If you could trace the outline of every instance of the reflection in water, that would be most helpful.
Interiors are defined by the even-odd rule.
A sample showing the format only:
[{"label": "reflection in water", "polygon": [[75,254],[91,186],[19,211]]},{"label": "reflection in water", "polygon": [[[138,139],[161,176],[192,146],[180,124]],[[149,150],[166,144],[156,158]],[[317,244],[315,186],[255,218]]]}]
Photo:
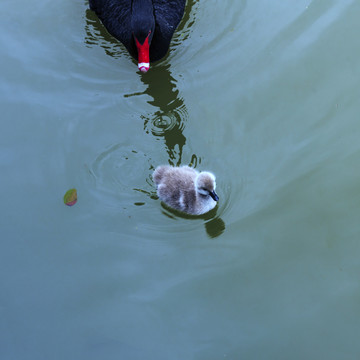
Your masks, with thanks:
[{"label": "reflection in water", "polygon": [[205,223],[205,228],[207,233],[211,238],[215,238],[219,236],[223,233],[225,229],[225,225],[224,221],[220,218],[215,218]]},{"label": "reflection in water", "polygon": [[119,58],[124,55],[131,59],[132,59],[128,53],[125,47],[119,41],[109,34],[95,13],[88,8],[86,11],[86,18],[85,31],[86,33],[84,42],[87,47],[98,46],[100,45],[105,51],[107,55],[115,58]]},{"label": "reflection in water", "polygon": [[[197,4],[200,0],[189,0],[186,2],[185,11],[183,17],[175,32],[171,42],[172,45],[176,47],[179,44],[185,40],[189,38],[191,28],[195,21],[196,17]],[[170,47],[170,51],[171,53],[171,49]]]},{"label": "reflection in water", "polygon": [[188,115],[183,99],[179,95],[179,91],[176,87],[176,81],[171,75],[169,69],[170,65],[156,66],[150,71],[142,76],[142,81],[148,86],[144,93],[151,96],[152,100],[148,102],[157,109],[150,117],[144,117],[144,128],[147,133],[150,133],[157,138],[164,138],[166,149],[169,157],[169,164],[176,166],[180,165],[182,161],[182,154],[186,139],[183,133]]},{"label": "reflection in water", "polygon": [[128,94],[124,97],[129,97],[147,94],[153,99],[147,102],[157,109],[151,115],[143,116],[144,122],[144,129],[146,133],[154,135],[157,139],[164,138],[167,152],[169,157],[169,165],[178,166],[182,163],[182,153],[186,140],[183,132],[188,115],[183,99],[179,95],[179,91],[176,87],[176,81],[171,75],[169,69],[170,65],[165,65],[154,67],[148,72],[142,75],[141,79],[147,86],[146,90],[140,93]]},{"label": "reflection in water", "polygon": [[217,216],[218,206],[206,213],[201,215],[192,215],[179,211],[168,206],[164,203],[161,203],[163,209],[162,213],[166,216],[172,219],[181,218],[191,220],[204,220],[205,222],[204,224],[207,235],[211,238],[215,238],[219,236],[224,232],[226,227],[224,222],[221,218]]}]

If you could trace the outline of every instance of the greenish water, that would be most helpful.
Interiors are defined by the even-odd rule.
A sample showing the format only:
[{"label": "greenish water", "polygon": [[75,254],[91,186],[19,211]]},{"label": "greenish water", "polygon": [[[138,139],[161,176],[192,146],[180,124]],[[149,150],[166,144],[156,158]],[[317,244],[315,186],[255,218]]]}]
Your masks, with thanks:
[{"label": "greenish water", "polygon": [[[118,43],[110,37],[84,1],[44,1],[2,0],[0,7],[0,45],[1,68],[0,93],[1,124],[0,141],[1,230],[0,253],[0,359],[207,359],[358,359],[360,355],[358,336],[360,329],[360,218],[360,140],[359,103],[360,89],[359,2],[353,0],[229,1],[188,1],[185,17],[172,43],[169,55],[141,76],[135,63]],[[150,175],[157,164],[189,165],[216,173],[220,202],[216,210],[200,218],[180,216],[160,204]],[[79,202],[71,208],[64,205],[63,196],[70,188],[77,188]]]}]

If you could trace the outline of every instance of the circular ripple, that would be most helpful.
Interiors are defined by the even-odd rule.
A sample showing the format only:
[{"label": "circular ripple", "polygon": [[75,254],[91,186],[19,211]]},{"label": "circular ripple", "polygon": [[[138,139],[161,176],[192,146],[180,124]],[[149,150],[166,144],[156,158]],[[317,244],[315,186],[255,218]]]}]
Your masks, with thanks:
[{"label": "circular ripple", "polygon": [[172,131],[175,128],[182,131],[184,129],[184,125],[181,119],[181,118],[177,112],[170,112],[172,113],[158,115],[152,119],[150,121],[150,129],[151,133],[155,136],[164,136],[166,132]]},{"label": "circular ripple", "polygon": [[143,117],[145,118],[144,126],[147,133],[151,133],[157,137],[162,137],[166,135],[171,132],[178,132],[182,133],[185,127],[185,123],[187,119],[187,111],[185,106],[182,101],[178,100],[181,102],[181,105],[173,109],[166,112],[160,111],[156,112],[151,118],[147,117]]},{"label": "circular ripple", "polygon": [[96,190],[102,198],[107,195],[118,200],[120,197],[122,202],[126,202],[131,198],[137,198],[134,195],[137,190],[152,196],[152,182],[151,175],[153,167],[149,156],[145,153],[121,144],[117,144],[112,146],[97,156],[92,165],[90,171],[95,180],[96,186]]}]

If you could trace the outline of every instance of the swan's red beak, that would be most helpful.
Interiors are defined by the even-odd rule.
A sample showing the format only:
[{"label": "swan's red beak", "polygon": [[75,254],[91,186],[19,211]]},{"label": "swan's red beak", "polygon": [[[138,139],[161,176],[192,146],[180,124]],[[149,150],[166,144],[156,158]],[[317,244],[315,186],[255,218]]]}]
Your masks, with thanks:
[{"label": "swan's red beak", "polygon": [[140,71],[144,73],[148,71],[150,66],[149,51],[150,46],[149,44],[149,40],[150,32],[149,34],[146,38],[143,44],[140,44],[140,43],[135,36],[135,40],[138,52],[138,67]]}]

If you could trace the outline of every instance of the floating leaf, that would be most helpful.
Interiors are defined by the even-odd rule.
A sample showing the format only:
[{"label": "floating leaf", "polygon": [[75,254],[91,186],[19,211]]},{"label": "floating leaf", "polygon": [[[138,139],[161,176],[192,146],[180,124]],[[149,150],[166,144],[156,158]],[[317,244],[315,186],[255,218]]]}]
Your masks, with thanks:
[{"label": "floating leaf", "polygon": [[64,196],[64,203],[68,206],[73,206],[77,201],[77,193],[76,189],[71,189],[67,191]]}]

